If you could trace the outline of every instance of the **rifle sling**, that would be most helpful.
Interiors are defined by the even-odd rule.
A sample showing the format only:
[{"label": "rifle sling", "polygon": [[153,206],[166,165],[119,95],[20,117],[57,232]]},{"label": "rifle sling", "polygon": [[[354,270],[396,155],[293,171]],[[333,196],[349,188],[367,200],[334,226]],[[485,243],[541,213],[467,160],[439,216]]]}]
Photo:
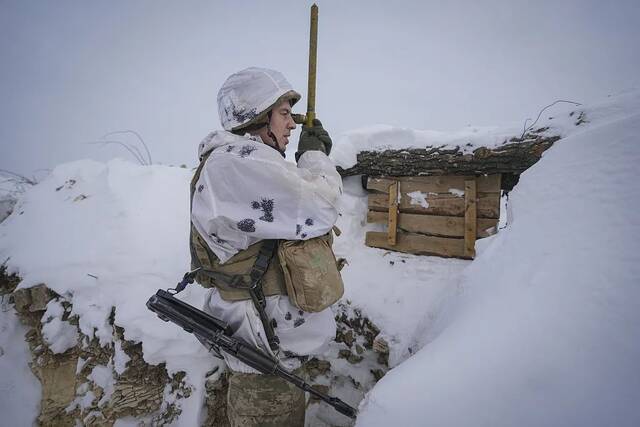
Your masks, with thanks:
[{"label": "rifle sling", "polygon": [[258,254],[256,261],[253,266],[250,274],[251,280],[251,285],[248,290],[255,307],[258,313],[265,332],[268,343],[272,351],[277,351],[279,346],[279,339],[274,330],[273,325],[267,315],[265,310],[266,306],[266,300],[262,286],[262,279],[268,268],[274,253],[277,247],[278,240],[265,240]]}]

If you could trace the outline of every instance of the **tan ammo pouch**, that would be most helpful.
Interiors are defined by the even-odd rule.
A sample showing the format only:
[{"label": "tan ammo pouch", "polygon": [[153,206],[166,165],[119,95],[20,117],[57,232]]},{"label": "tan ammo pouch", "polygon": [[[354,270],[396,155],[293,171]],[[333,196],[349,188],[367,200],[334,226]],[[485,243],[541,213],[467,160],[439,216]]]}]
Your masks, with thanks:
[{"label": "tan ammo pouch", "polygon": [[306,312],[318,312],[323,310],[340,299],[344,292],[344,286],[331,245],[333,240],[330,232],[325,235],[307,240],[301,240],[281,241],[278,247],[278,257],[284,276],[288,296],[293,305]]}]

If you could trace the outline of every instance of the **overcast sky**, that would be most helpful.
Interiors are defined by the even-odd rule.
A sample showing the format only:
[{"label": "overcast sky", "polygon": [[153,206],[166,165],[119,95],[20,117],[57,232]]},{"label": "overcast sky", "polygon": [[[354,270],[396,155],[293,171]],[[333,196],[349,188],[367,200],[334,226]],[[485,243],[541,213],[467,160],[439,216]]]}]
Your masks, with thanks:
[{"label": "overcast sky", "polygon": [[[296,109],[302,114],[306,105],[310,1],[271,1],[51,0],[0,0],[0,102],[0,167],[26,174],[70,160],[89,157],[104,160],[116,156],[131,158],[123,149],[86,145],[108,132],[127,129],[138,131],[150,146],[154,163],[195,165],[197,143],[211,130],[220,128],[216,102],[217,91],[229,74],[251,65],[279,69],[305,97]],[[419,129],[454,130],[470,125],[519,125],[557,98],[586,103],[640,85],[640,1],[632,0],[373,1],[320,0],[318,59],[317,113],[335,140],[346,130],[380,123]]]}]

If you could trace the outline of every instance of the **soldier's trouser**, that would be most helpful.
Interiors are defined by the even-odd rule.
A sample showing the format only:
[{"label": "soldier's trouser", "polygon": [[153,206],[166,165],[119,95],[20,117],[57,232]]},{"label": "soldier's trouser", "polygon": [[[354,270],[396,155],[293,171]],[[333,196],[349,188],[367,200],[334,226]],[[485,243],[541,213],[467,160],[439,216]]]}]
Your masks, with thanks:
[{"label": "soldier's trouser", "polygon": [[227,399],[227,412],[231,427],[246,427],[253,426],[276,427],[284,426],[291,427],[304,427],[305,403],[304,392],[293,385],[274,375],[249,374],[231,371]]}]

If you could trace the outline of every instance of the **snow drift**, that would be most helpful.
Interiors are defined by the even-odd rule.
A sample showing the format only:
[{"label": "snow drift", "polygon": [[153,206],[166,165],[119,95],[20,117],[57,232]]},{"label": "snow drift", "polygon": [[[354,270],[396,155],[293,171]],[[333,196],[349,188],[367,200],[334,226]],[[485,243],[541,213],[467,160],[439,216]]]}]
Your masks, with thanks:
[{"label": "snow drift", "polygon": [[478,258],[464,271],[461,294],[443,310],[428,338],[428,343],[415,355],[386,375],[365,399],[357,426],[419,425],[452,426],[604,426],[640,426],[640,265],[637,240],[640,236],[640,188],[637,184],[640,158],[640,93],[631,92],[584,111],[590,123],[576,128],[544,154],[541,161],[523,174],[510,199],[512,214],[509,226],[491,239]]}]

